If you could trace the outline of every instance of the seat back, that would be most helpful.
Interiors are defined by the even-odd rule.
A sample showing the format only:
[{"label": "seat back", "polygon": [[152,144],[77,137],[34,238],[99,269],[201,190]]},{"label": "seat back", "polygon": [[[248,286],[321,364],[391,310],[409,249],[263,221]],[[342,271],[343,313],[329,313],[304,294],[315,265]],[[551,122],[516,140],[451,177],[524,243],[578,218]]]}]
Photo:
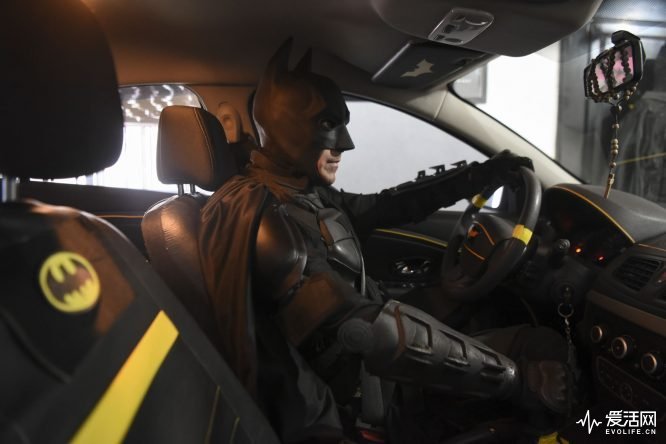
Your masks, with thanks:
[{"label": "seat back", "polygon": [[113,164],[121,151],[122,118],[111,52],[93,14],[78,0],[1,1],[0,14],[13,19],[0,28],[0,59],[3,82],[9,85],[0,108],[2,197],[0,222],[0,344],[3,356],[0,383],[0,442],[237,442],[274,443],[278,441],[262,414],[198,326],[142,256],[119,231],[101,219],[74,209],[15,199],[14,192],[17,177],[54,178],[88,174]]},{"label": "seat back", "polygon": [[215,116],[200,108],[180,106],[170,106],[163,110],[160,119],[157,152],[158,177],[164,183],[178,185],[179,195],[168,198],[157,203],[146,212],[141,227],[149,259],[156,270],[217,346],[217,335],[200,262],[198,239],[201,209],[207,200],[206,196],[197,193],[189,194],[184,193],[184,185],[195,185],[205,190],[214,191],[225,181],[239,171],[221,125]]}]

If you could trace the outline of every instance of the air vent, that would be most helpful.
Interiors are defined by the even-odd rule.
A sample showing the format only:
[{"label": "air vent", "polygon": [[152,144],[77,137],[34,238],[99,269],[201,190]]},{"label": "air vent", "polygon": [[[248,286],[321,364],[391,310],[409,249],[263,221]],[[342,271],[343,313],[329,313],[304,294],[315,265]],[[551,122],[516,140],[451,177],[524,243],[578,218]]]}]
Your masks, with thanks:
[{"label": "air vent", "polygon": [[631,257],[626,259],[622,265],[615,270],[614,276],[625,285],[630,288],[637,291],[643,288],[649,281],[657,270],[661,267],[662,263],[657,260],[641,257]]}]

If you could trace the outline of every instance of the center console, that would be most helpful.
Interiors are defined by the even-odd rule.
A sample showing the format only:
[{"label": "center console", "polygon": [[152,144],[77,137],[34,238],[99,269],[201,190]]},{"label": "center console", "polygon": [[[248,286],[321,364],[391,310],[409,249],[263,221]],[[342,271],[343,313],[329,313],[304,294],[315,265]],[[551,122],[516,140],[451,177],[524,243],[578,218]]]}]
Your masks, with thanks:
[{"label": "center console", "polygon": [[640,410],[657,411],[658,421],[663,422],[666,417],[666,376],[664,360],[666,356],[666,319],[643,311],[597,292],[593,291],[588,294],[588,303],[583,329],[587,331],[587,340],[592,352],[592,363],[599,397],[615,400],[620,408],[624,405],[624,410]]}]

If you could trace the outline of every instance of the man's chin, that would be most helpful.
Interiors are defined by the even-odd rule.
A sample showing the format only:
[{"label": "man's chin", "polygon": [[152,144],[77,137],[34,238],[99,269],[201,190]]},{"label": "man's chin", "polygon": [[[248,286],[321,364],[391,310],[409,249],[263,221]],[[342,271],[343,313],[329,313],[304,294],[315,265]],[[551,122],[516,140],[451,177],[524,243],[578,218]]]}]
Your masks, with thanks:
[{"label": "man's chin", "polygon": [[316,179],[317,185],[328,186],[333,185],[336,179],[335,175],[324,175],[318,174]]}]

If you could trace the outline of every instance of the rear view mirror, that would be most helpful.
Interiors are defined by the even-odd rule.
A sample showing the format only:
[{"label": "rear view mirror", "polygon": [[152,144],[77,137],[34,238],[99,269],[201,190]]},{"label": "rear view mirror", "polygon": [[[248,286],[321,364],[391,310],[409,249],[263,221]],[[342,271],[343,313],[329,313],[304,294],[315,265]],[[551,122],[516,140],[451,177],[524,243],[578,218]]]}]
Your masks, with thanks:
[{"label": "rear view mirror", "polygon": [[602,52],[584,69],[584,76],[585,96],[592,99],[596,102],[607,102],[621,99],[624,94],[619,94],[625,91],[630,91],[639,81],[643,74],[643,67],[645,56],[643,46],[639,38],[626,31],[618,31],[612,34],[611,40],[615,46]]}]

